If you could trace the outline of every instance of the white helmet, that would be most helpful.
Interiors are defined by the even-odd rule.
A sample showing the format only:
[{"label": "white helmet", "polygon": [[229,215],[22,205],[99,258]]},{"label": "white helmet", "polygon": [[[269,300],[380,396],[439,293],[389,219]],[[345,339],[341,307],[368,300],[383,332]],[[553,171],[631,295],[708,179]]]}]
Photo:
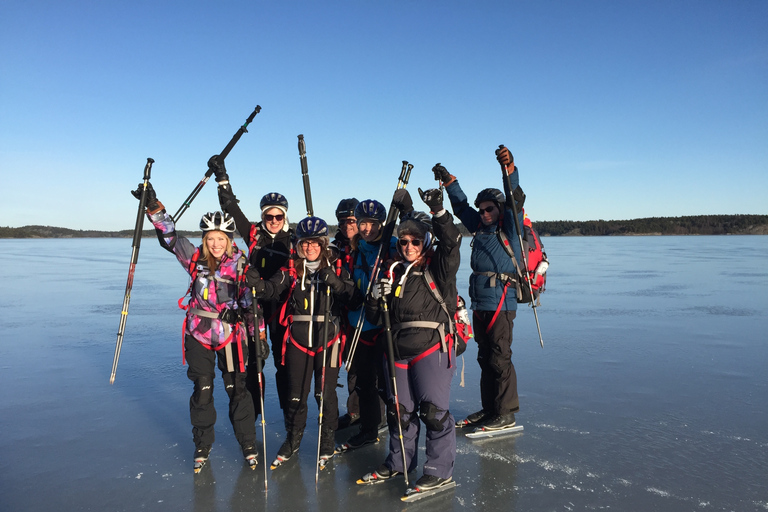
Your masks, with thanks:
[{"label": "white helmet", "polygon": [[214,212],[208,212],[201,218],[200,225],[201,230],[205,233],[209,231],[218,230],[226,233],[231,237],[233,236],[235,229],[235,220],[228,214],[218,211]]}]

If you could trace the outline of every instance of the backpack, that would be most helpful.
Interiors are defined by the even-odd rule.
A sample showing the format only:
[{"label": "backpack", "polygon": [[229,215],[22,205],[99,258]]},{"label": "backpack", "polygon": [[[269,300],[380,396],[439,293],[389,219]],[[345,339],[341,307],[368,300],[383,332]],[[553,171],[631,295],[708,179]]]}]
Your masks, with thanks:
[{"label": "backpack", "polygon": [[[507,253],[513,260],[518,276],[516,284],[517,291],[517,302],[527,304],[536,301],[536,306],[540,305],[540,294],[545,291],[546,281],[546,273],[549,264],[545,250],[538,234],[533,227],[530,220],[523,209],[524,218],[523,235],[523,249],[527,263],[526,275],[523,276],[508,239],[501,228],[497,232],[501,243]],[[526,285],[530,282],[530,288]],[[533,297],[530,296],[533,290]]]}]

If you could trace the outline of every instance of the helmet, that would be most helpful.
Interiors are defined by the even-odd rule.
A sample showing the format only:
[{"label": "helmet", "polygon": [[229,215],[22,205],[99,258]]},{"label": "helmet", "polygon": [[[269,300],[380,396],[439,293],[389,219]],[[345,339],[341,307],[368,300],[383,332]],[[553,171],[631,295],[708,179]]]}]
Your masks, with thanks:
[{"label": "helmet", "polygon": [[200,224],[200,228],[204,233],[216,230],[227,233],[232,238],[235,230],[235,220],[228,214],[217,211],[215,212],[207,212],[201,219]]},{"label": "helmet", "polygon": [[355,210],[359,202],[356,198],[350,198],[341,200],[336,209],[335,213],[338,220],[340,220],[344,218],[353,217],[355,216]]},{"label": "helmet", "polygon": [[299,240],[303,239],[327,237],[329,233],[327,223],[322,219],[318,217],[307,217],[299,222],[296,227],[296,235]]},{"label": "helmet", "polygon": [[288,202],[286,198],[280,193],[273,192],[267,194],[263,196],[260,202],[260,207],[262,212],[266,209],[273,207],[277,207],[287,213],[288,206]]},{"label": "helmet", "polygon": [[479,207],[479,204],[486,201],[491,201],[501,205],[505,203],[505,197],[503,193],[498,189],[492,188],[487,188],[478,193],[477,197],[474,203],[475,207]]},{"label": "helmet", "polygon": [[432,218],[427,214],[420,211],[411,211],[402,218],[397,230],[398,238],[406,234],[419,239],[424,240],[424,251],[430,248],[434,240],[432,234]]},{"label": "helmet", "polygon": [[383,224],[386,219],[386,208],[379,202],[372,199],[368,199],[359,203],[355,208],[354,215],[358,221],[358,223],[363,220],[373,220]]}]

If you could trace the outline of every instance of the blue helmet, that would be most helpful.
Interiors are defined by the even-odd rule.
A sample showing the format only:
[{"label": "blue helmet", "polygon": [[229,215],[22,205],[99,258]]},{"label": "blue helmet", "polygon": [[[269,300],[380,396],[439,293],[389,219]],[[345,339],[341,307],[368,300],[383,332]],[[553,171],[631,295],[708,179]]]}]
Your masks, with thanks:
[{"label": "blue helmet", "polygon": [[286,197],[279,193],[273,192],[267,194],[263,196],[260,202],[260,207],[262,211],[269,208],[276,207],[282,210],[287,213],[288,206],[288,202]]},{"label": "blue helmet", "polygon": [[328,237],[329,232],[327,223],[322,219],[318,217],[307,217],[298,222],[296,229],[296,236],[298,240],[304,239]]},{"label": "blue helmet", "polygon": [[383,224],[386,219],[386,208],[379,202],[372,199],[367,199],[358,203],[355,209],[354,214],[358,222],[358,223],[364,220],[373,220]]}]

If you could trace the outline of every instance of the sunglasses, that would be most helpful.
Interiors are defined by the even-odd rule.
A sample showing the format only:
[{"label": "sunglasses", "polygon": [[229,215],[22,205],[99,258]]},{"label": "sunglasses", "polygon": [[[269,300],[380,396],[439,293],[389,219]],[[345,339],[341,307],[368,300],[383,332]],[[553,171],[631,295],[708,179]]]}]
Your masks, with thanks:
[{"label": "sunglasses", "polygon": [[497,208],[493,205],[492,205],[485,208],[480,208],[479,211],[481,214],[484,213],[490,213],[496,209]]},{"label": "sunglasses", "polygon": [[275,215],[265,214],[264,217],[266,221],[270,222],[275,221],[279,222],[284,220],[284,215],[282,214]]},{"label": "sunglasses", "polygon": [[405,239],[399,239],[399,242],[400,246],[405,247],[410,243],[412,246],[417,247],[421,246],[422,242],[422,240],[416,239],[411,240]]},{"label": "sunglasses", "polygon": [[300,242],[300,245],[305,248],[310,247],[320,247],[320,242],[316,240],[304,240]]},{"label": "sunglasses", "polygon": [[355,225],[357,222],[355,218],[350,218],[346,219],[343,219],[339,221],[339,224],[342,225]]}]

